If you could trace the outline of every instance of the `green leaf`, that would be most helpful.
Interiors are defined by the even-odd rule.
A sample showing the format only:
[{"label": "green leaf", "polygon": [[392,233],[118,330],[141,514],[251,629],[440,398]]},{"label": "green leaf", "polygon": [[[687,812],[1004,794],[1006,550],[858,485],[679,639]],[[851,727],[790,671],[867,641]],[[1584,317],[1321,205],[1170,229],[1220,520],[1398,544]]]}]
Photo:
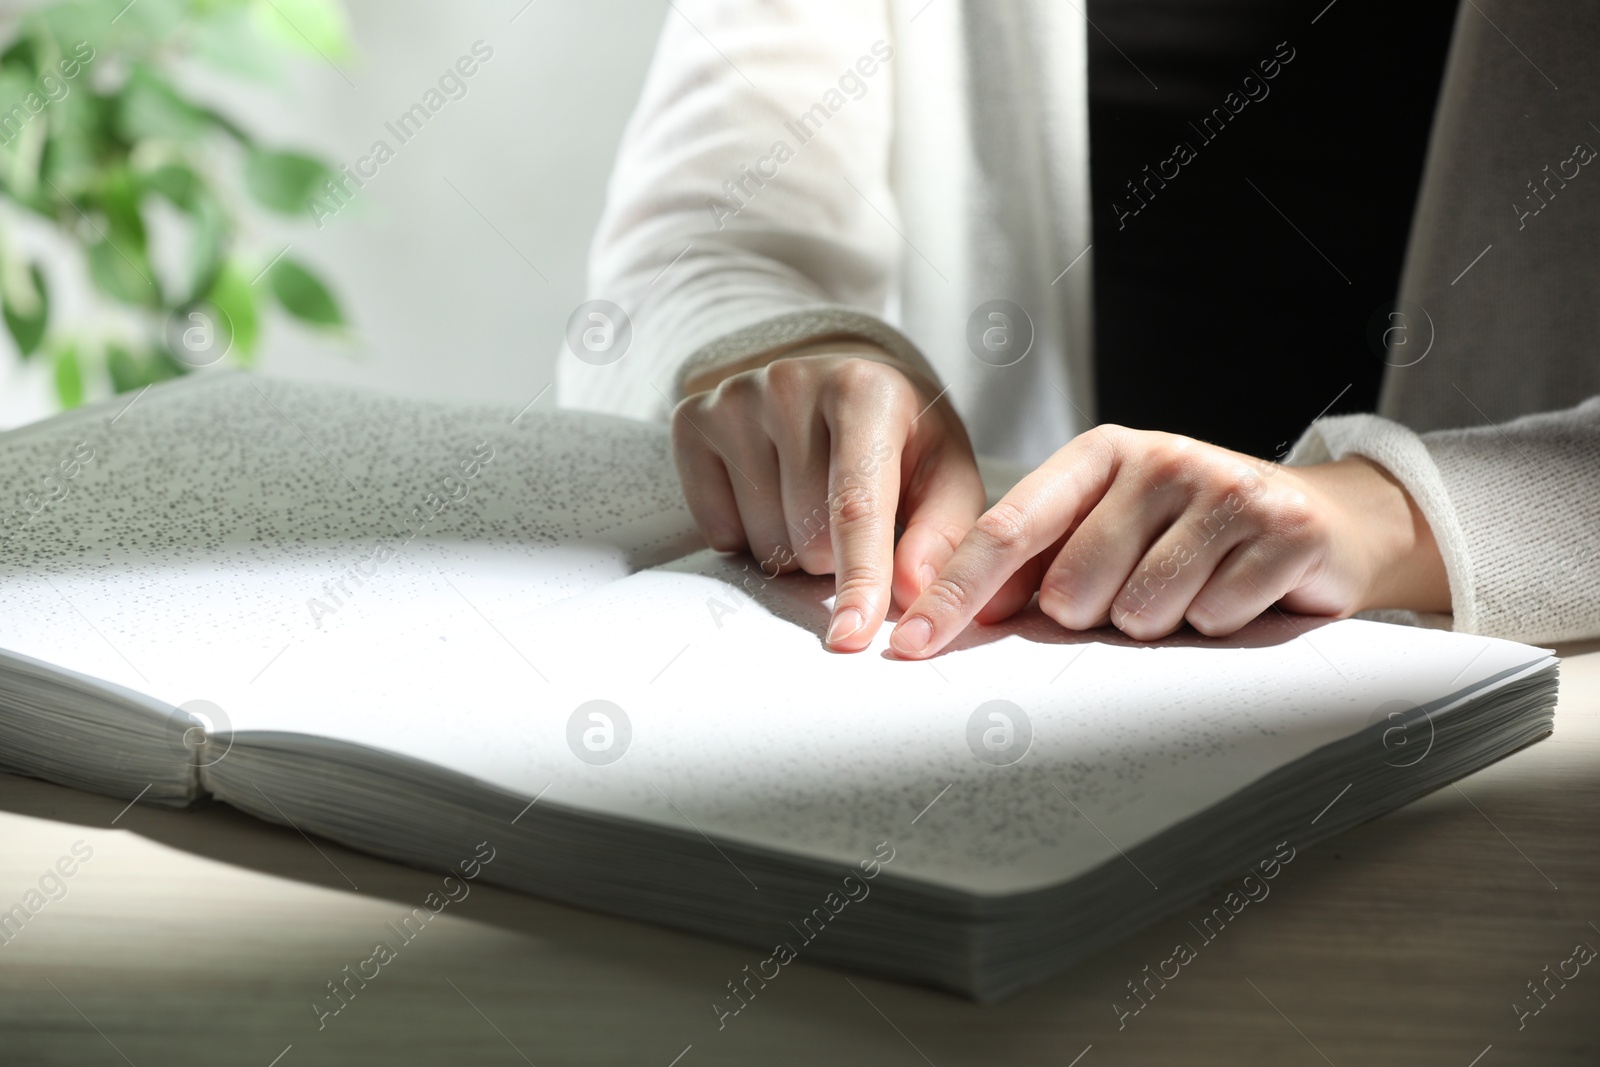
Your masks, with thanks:
[{"label": "green leaf", "polygon": [[150,67],[143,64],[136,66],[118,95],[117,130],[127,140],[135,142],[150,138],[194,140],[209,132],[213,124],[211,116],[182,98],[170,84]]},{"label": "green leaf", "polygon": [[17,135],[19,123],[36,120],[40,117],[25,106],[28,94],[34,92],[36,83],[29,69],[7,63],[0,67],[0,118],[7,120],[4,126],[0,126],[0,139],[7,143]]},{"label": "green leaf", "polygon": [[149,383],[153,383],[167,380],[181,376],[191,372],[190,368],[179,362],[164,347],[152,350],[147,357],[145,365]]},{"label": "green leaf", "polygon": [[276,82],[280,79],[283,49],[265,38],[258,30],[249,8],[242,6],[232,6],[215,12],[209,18],[192,21],[195,55],[211,66],[233,77],[262,82]]},{"label": "green leaf", "polygon": [[146,230],[140,208],[140,189],[131,172],[124,167],[118,166],[106,172],[97,196],[98,205],[104,212],[109,229],[109,238],[125,249],[131,246],[133,250],[142,253],[146,244]]},{"label": "green leaf", "polygon": [[0,53],[0,65],[8,69],[22,68],[26,70],[27,76],[31,78],[37,72],[36,48],[32,37],[20,36]]},{"label": "green leaf", "polygon": [[249,154],[245,169],[245,184],[250,193],[263,205],[286,214],[301,214],[308,210],[308,202],[319,186],[332,172],[320,161],[301,153],[271,151],[256,149]]},{"label": "green leaf", "polygon": [[342,5],[335,0],[254,0],[251,13],[258,28],[266,36],[292,49],[332,61],[348,57],[350,50],[347,21]]},{"label": "green leaf", "polygon": [[122,302],[138,306],[161,307],[162,295],[147,253],[145,226],[139,208],[139,189],[130,171],[120,166],[107,172],[94,199],[89,201],[85,210],[103,213],[105,227],[94,227],[97,238],[87,249],[91,279],[104,293]]},{"label": "green leaf", "polygon": [[142,367],[131,353],[119,345],[111,344],[107,348],[106,363],[114,392],[121,393],[140,388],[144,385]]},{"label": "green leaf", "polygon": [[206,297],[226,314],[232,328],[233,350],[239,362],[247,366],[252,364],[259,328],[254,292],[237,265],[230,262],[221,270]]},{"label": "green leaf", "polygon": [[27,200],[36,195],[39,183],[40,159],[48,132],[47,118],[29,108],[26,102],[31,96],[37,104],[44,99],[33,91],[34,84],[19,67],[7,67],[0,71],[0,174],[3,178],[7,193],[18,199]]},{"label": "green leaf", "polygon": [[182,210],[192,213],[196,208],[197,201],[203,190],[200,179],[187,165],[168,163],[142,175],[144,187],[162,196]]},{"label": "green leaf", "polygon": [[65,195],[76,196],[95,185],[100,158],[115,142],[110,126],[112,102],[108,99],[94,96],[85,85],[76,85],[66,96],[52,106],[48,115],[48,140],[45,145],[42,170],[51,183]]},{"label": "green leaf", "polygon": [[270,269],[269,280],[274,294],[288,313],[305,322],[321,326],[339,326],[344,324],[343,317],[329,290],[307,269],[293,260],[282,258]]},{"label": "green leaf", "polygon": [[178,362],[164,349],[158,349],[140,357],[117,343],[107,345],[106,363],[114,391],[121,393],[141,388],[147,385],[177,377],[188,372],[188,368]]},{"label": "green leaf", "polygon": [[142,248],[120,247],[109,240],[98,240],[86,249],[91,279],[102,292],[121,302],[138,306],[161,307],[161,295],[153,280],[153,272]]},{"label": "green leaf", "polygon": [[82,370],[76,348],[69,344],[58,349],[54,356],[54,381],[58,399],[64,409],[75,408],[83,402],[84,395]]},{"label": "green leaf", "polygon": [[137,0],[136,4],[124,0],[71,0],[37,5],[32,15],[47,27],[47,32],[64,45],[86,39],[98,54],[145,54],[157,51],[181,33],[187,20],[199,13],[195,9],[210,5],[203,0]]},{"label": "green leaf", "polygon": [[48,325],[49,313],[48,292],[43,274],[37,265],[33,265],[29,271],[34,291],[30,302],[26,293],[21,294],[13,293],[8,294],[3,311],[4,321],[21,355],[25,358],[36,351]]},{"label": "green leaf", "polygon": [[221,112],[209,107],[202,107],[197,109],[200,114],[218,129],[229,134],[247,148],[253,145],[253,138],[246,130]]},{"label": "green leaf", "polygon": [[203,193],[196,202],[191,259],[191,299],[200,298],[214,285],[232,239],[232,227],[221,204],[210,193]]}]

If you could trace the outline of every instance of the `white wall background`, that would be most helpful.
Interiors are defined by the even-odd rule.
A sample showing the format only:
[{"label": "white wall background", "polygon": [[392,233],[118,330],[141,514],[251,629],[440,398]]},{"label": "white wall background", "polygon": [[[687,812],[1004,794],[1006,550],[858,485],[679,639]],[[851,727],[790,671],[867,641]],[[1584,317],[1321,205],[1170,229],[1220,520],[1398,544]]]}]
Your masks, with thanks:
[{"label": "white wall background", "polygon": [[[269,143],[311,149],[333,163],[354,163],[378,138],[399,145],[384,127],[417,101],[444,71],[482,39],[495,53],[468,82],[467,96],[448,102],[357,195],[357,200],[323,225],[257,218],[249,240],[267,256],[285,245],[331,282],[354,329],[343,342],[320,336],[275,311],[263,325],[260,370],[278,376],[356,384],[411,396],[524,404],[551,382],[567,316],[584,298],[585,259],[621,130],[636,98],[668,5],[660,0],[346,0],[357,56],[337,69],[317,59],[294,60],[285,83],[271,89],[209,77],[190,85]],[[55,410],[46,368],[20,364],[5,337],[0,355],[0,426],[18,425]],[[58,248],[46,265],[57,295],[55,316],[95,313],[81,286],[69,285],[78,269]],[[48,235],[35,235],[26,243],[49,246]],[[553,388],[538,406],[554,406]]]}]

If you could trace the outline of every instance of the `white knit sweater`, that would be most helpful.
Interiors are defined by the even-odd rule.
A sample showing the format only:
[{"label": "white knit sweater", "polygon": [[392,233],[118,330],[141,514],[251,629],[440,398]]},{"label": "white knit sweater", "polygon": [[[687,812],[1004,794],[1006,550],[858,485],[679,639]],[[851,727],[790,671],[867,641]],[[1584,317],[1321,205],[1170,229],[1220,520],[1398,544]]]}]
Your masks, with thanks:
[{"label": "white knit sweater", "polygon": [[[633,321],[632,346],[619,362],[595,367],[565,352],[558,365],[561,403],[660,420],[680,395],[685,372],[832,335],[873,339],[944,383],[979,452],[1035,464],[1090,424],[1093,413],[1085,23],[1079,9],[1053,0],[676,0],[621,148],[591,258],[591,296],[619,304]],[[1420,362],[1388,371],[1380,416],[1319,419],[1296,446],[1291,463],[1363,454],[1390,469],[1420,503],[1445,554],[1457,630],[1547,642],[1600,635],[1600,398],[1600,352],[1600,177],[1569,161],[1600,104],[1595,68],[1600,22],[1557,0],[1475,0],[1459,12],[1401,289],[1406,308],[1425,308],[1432,347]],[[996,298],[1022,307],[1033,333],[1027,357],[1004,367],[976,357],[967,336],[974,310]],[[1544,163],[1569,176],[1570,191],[1549,181]],[[1540,65],[1506,48],[1503,29]],[[1544,198],[1528,195],[1531,178],[1544,179]]]}]

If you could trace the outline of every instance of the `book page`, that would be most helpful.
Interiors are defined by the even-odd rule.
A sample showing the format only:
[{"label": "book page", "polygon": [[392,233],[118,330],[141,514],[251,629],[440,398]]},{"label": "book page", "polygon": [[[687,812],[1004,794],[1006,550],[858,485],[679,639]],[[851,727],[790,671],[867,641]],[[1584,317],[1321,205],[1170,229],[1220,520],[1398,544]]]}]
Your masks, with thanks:
[{"label": "book page", "polygon": [[208,375],[0,437],[0,475],[22,501],[0,544],[0,646],[177,705],[205,699],[234,730],[297,732],[400,753],[491,782],[523,796],[853,865],[885,839],[897,846],[896,873],[974,893],[1010,893],[1067,880],[1313,749],[1382,720],[1398,704],[1421,704],[1545,656],[1510,642],[1356,621],[1327,624],[1270,613],[1240,635],[1216,642],[1188,633],[1145,646],[1112,632],[1068,633],[1032,608],[1001,626],[973,629],[931,662],[903,663],[886,654],[887,626],[867,652],[839,656],[822,647],[833,580],[799,575],[769,580],[753,561],[698,550],[661,428],[588,415],[461,408],[239,376]]},{"label": "book page", "polygon": [[865,653],[840,655],[823,647],[833,580],[800,575],[765,580],[752,561],[705,551],[491,628],[465,610],[435,616],[381,646],[341,638],[302,650],[251,687],[218,697],[237,729],[311,733],[401,753],[497,784],[524,796],[852,865],[885,839],[897,848],[896,873],[979,894],[1009,893],[1059,883],[1109,859],[1290,761],[1410,708],[1548,656],[1512,642],[1355,620],[1332,622],[1270,613],[1234,637],[1212,640],[1187,631],[1157,644],[1139,644],[1113,631],[1068,632],[1033,608],[1000,625],[971,629],[950,650],[927,662],[898,661],[887,654],[887,627]]},{"label": "book page", "polygon": [[568,598],[699,546],[679,488],[664,429],[598,415],[419,402],[349,389],[279,382],[238,373],[199,375],[0,435],[0,577],[7,605],[0,617],[0,647],[180,704],[211,678],[247,682],[296,646],[352,631],[371,641],[417,617],[466,606],[488,618],[507,618]]}]

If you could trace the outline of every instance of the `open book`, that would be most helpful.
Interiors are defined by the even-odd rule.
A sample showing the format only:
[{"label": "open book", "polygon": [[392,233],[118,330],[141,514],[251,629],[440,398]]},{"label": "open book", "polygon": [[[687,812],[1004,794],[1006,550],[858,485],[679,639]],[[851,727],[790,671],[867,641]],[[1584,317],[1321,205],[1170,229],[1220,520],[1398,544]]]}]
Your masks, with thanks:
[{"label": "open book", "polygon": [[974,628],[930,662],[901,662],[885,653],[888,629],[861,655],[824,650],[832,578],[765,576],[754,562],[705,550],[687,515],[663,428],[589,414],[452,406],[231,374],[205,374],[0,435],[0,477],[15,509],[0,520],[0,763],[10,770],[144,803],[183,805],[208,797],[384,857],[447,870],[487,841],[495,856],[481,876],[523,891],[751,944],[754,976],[805,957],[993,998],[1040,979],[1241,875],[1452,781],[1550,732],[1557,663],[1547,651],[1505,641],[1373,622],[1267,615],[1231,639],[1206,639],[1188,631],[1147,646],[1110,631],[1069,633],[1031,607],[1003,625]]}]

